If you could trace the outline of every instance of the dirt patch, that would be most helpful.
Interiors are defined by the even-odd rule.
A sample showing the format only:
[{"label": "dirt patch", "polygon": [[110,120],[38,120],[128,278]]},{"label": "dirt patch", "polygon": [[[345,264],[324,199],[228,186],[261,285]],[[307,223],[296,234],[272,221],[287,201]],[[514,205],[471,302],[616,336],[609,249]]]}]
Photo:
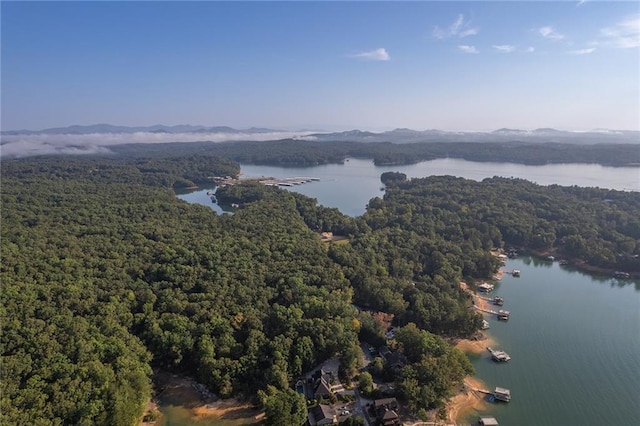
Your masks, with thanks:
[{"label": "dirt patch", "polygon": [[482,389],[486,387],[479,379],[472,377],[465,378],[463,386],[459,393],[450,399],[447,405],[447,420],[452,423],[464,421],[467,416],[473,411],[483,411],[488,408],[488,404],[485,399],[484,394],[475,391],[472,389]]},{"label": "dirt patch", "polygon": [[459,349],[466,353],[476,354],[480,354],[486,352],[488,346],[491,346],[495,344],[494,340],[485,334],[481,333],[482,338],[477,340],[467,339],[462,339],[454,343],[455,348]]},{"label": "dirt patch", "polygon": [[235,399],[228,399],[226,400],[221,400],[208,404],[196,407],[192,410],[194,415],[194,419],[199,421],[204,420],[237,420],[244,419],[243,424],[258,424],[262,418],[260,410],[256,409],[252,404],[243,403]]},{"label": "dirt patch", "polygon": [[233,426],[242,425],[259,424],[263,416],[262,411],[256,408],[250,403],[233,398],[223,400],[210,393],[203,385],[198,383],[190,377],[166,372],[158,372],[154,377],[157,396],[144,413],[153,413],[154,408],[158,415],[155,421],[141,423],[142,426],[164,425],[166,421],[188,424],[195,423],[205,425]]}]

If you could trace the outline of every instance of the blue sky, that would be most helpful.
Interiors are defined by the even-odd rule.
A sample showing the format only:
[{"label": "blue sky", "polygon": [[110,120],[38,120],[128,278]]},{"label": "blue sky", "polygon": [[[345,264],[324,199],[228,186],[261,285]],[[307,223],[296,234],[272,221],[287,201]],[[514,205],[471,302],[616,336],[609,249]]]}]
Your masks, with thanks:
[{"label": "blue sky", "polygon": [[396,128],[459,130],[492,130],[503,127],[530,129],[549,127],[570,130],[602,128],[639,130],[640,126],[640,9],[638,2],[515,2],[440,2],[2,2],[2,130],[38,129],[76,124],[110,123],[120,125],[184,124],[225,125],[240,128],[259,126],[291,130],[309,128],[332,130],[362,129],[381,130]]}]

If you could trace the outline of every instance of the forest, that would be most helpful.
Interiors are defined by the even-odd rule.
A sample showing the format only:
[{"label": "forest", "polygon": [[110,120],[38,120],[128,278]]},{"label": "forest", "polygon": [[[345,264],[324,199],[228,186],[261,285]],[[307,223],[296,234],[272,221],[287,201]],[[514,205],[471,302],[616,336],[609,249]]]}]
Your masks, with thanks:
[{"label": "forest", "polygon": [[[352,218],[302,195],[253,183],[219,188],[219,199],[242,204],[235,214],[218,216],[210,209],[178,200],[172,189],[208,181],[211,176],[238,175],[239,164],[222,156],[191,153],[183,156],[151,155],[144,157],[45,157],[2,161],[2,190],[0,352],[1,356],[0,423],[10,425],[137,424],[151,392],[153,368],[191,375],[221,397],[240,396],[264,404],[268,424],[276,424],[283,407],[300,408],[290,388],[299,375],[332,356],[341,356],[341,374],[349,379],[357,373],[361,342],[384,343],[384,330],[376,316],[387,315],[399,329],[394,347],[406,356],[409,364],[395,376],[400,397],[414,410],[441,408],[471,367],[465,355],[447,344],[444,338],[470,336],[480,328],[481,317],[471,310],[471,298],[458,287],[459,280],[489,279],[500,264],[488,251],[509,245],[555,251],[599,266],[640,273],[640,200],[637,193],[555,186],[543,187],[522,180],[493,178],[478,183],[448,176],[408,180],[399,173],[383,176],[388,189],[384,197],[372,199],[364,216]],[[323,230],[348,237],[348,244],[324,243],[318,235]]]},{"label": "forest", "polygon": [[176,152],[192,155],[213,155],[229,158],[241,163],[282,166],[287,167],[342,163],[348,157],[372,159],[377,166],[411,164],[441,158],[455,158],[480,162],[508,162],[533,165],[568,163],[589,163],[610,166],[637,166],[640,162],[640,150],[636,144],[587,144],[583,145],[555,143],[499,142],[429,142],[398,144],[382,142],[377,143],[316,141],[287,139],[274,141],[254,142],[249,141],[218,143],[207,142],[154,144],[135,144],[114,146],[110,148],[116,155],[128,157],[144,157],[155,158],[174,157]]}]

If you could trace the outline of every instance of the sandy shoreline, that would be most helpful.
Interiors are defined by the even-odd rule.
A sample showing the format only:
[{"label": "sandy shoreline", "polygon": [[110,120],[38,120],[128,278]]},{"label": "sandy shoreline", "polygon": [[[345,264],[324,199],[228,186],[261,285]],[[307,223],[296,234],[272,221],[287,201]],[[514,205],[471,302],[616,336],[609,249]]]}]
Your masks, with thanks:
[{"label": "sandy shoreline", "polygon": [[473,411],[484,411],[488,409],[488,404],[485,400],[483,394],[471,390],[474,388],[484,388],[485,386],[481,381],[473,377],[467,377],[464,381],[464,386],[460,393],[450,399],[447,405],[447,421],[453,424],[457,424],[457,422],[462,421]]},{"label": "sandy shoreline", "polygon": [[[480,388],[485,389],[486,385],[476,377],[468,376],[464,380],[464,384],[459,393],[449,400],[447,406],[447,421],[453,424],[462,421],[473,411],[483,411],[488,409],[488,403],[486,402],[483,394],[473,391],[472,388]],[[476,354],[486,353],[488,346],[492,346],[496,343],[493,338],[485,332],[479,332],[476,339],[462,339],[455,342],[454,346],[465,353]],[[489,301],[480,297],[473,292],[466,283],[460,281],[460,287],[465,291],[472,295],[475,305],[482,309],[490,310],[492,307]],[[502,267],[493,277],[494,280],[500,280],[504,274]]]}]

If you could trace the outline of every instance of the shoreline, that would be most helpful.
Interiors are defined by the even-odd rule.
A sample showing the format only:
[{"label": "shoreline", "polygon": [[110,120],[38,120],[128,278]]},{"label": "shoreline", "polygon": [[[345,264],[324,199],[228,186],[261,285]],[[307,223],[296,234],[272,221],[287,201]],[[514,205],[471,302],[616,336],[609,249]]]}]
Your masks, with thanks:
[{"label": "shoreline", "polygon": [[473,388],[486,388],[486,386],[482,381],[475,377],[467,376],[464,380],[461,390],[448,401],[446,409],[447,413],[446,421],[455,425],[464,421],[469,415],[473,411],[479,412],[488,410],[489,406],[483,395],[473,391]]},{"label": "shoreline", "polygon": [[[475,388],[487,389],[487,385],[475,376],[468,376],[464,379],[463,384],[457,394],[449,399],[446,406],[446,421],[452,424],[457,424],[464,421],[472,411],[480,412],[488,410],[489,406],[485,400],[483,395],[471,390]],[[466,354],[479,355],[486,352],[488,346],[494,346],[496,342],[492,336],[484,331],[480,331],[471,339],[460,339],[452,343],[454,347],[460,350]],[[474,305],[484,309],[491,309],[491,304],[486,300],[481,298],[471,290],[465,282],[459,282],[461,288],[472,296]],[[499,281],[505,273],[501,267],[493,276],[494,280]]]}]

